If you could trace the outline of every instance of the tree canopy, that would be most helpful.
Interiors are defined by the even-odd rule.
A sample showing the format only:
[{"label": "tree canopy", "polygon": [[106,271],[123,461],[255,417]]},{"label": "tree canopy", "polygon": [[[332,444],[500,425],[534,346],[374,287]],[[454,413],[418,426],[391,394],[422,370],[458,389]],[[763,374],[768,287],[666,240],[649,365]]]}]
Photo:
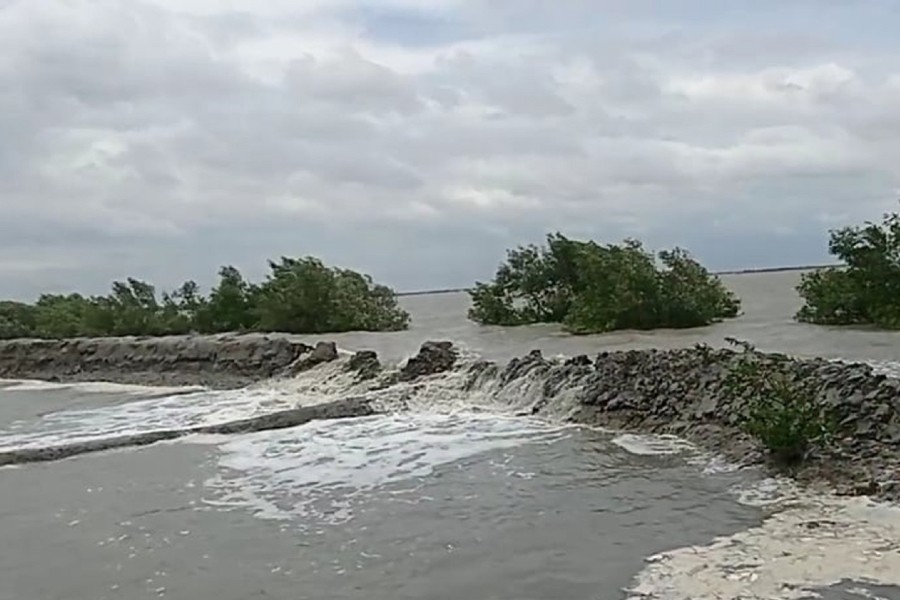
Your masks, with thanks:
[{"label": "tree canopy", "polygon": [[883,216],[881,223],[867,222],[860,226],[850,226],[830,231],[829,253],[841,260],[843,266],[824,268],[804,274],[797,288],[804,303],[796,316],[799,321],[830,325],[873,325],[889,329],[900,329],[900,214],[888,213]]},{"label": "tree canopy", "polygon": [[155,335],[257,331],[300,333],[319,333],[361,330],[372,331],[399,330],[408,327],[409,315],[399,307],[393,290],[372,281],[371,277],[351,270],[325,266],[320,260],[310,257],[298,259],[283,257],[278,261],[269,261],[270,272],[261,284],[247,282],[236,267],[226,265],[220,269],[218,282],[205,297],[195,281],[187,281],[176,290],[158,295],[154,285],[134,278],[113,282],[109,295],[85,297],[80,294],[44,294],[33,304],[9,301],[0,301],[0,339],[24,337],[63,338],[82,336]]},{"label": "tree canopy", "polygon": [[546,246],[527,245],[508,251],[506,262],[500,265],[492,282],[478,282],[470,293],[473,305],[469,312],[470,319],[480,323],[506,326],[539,323],[561,323],[572,333],[591,333],[625,329],[685,328],[707,325],[722,319],[736,316],[740,307],[739,299],[682,248],[659,252],[656,257],[645,250],[639,241],[629,239],[618,245],[600,245],[593,241],[577,241],[555,233],[547,236]]}]

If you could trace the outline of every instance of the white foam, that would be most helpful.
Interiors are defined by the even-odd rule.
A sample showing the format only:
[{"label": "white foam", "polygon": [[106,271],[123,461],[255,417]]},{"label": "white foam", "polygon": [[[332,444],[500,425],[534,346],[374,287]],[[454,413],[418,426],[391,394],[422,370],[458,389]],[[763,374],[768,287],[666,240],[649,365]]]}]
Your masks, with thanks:
[{"label": "white foam", "polygon": [[262,432],[230,440],[222,444],[220,465],[227,470],[208,480],[207,485],[223,501],[240,503],[264,518],[314,517],[327,521],[342,521],[352,517],[354,504],[362,497],[383,485],[401,482],[415,483],[438,467],[490,450],[514,447],[530,441],[544,440],[565,435],[564,429],[532,421],[477,413],[417,414],[406,413],[330,422],[314,422],[294,429]]},{"label": "white foam", "polygon": [[19,392],[63,390],[74,390],[88,393],[127,394],[145,395],[150,394],[158,395],[167,393],[172,394],[205,390],[203,386],[148,386],[132,384],[126,384],[107,382],[53,382],[37,380],[9,379],[0,379],[0,384],[4,384],[1,390]]},{"label": "white foam", "polygon": [[0,449],[43,446],[166,429],[176,429],[224,422],[294,406],[289,398],[265,390],[247,389],[243,390],[194,392],[153,398],[135,400],[118,404],[79,409],[66,409],[49,413],[36,420],[13,422],[0,432]]},{"label": "white foam", "polygon": [[678,454],[688,451],[694,451],[695,447],[687,441],[672,435],[659,435],[645,434],[623,433],[613,438],[612,443],[635,455],[669,455]]},{"label": "white foam", "polygon": [[777,505],[791,500],[800,494],[798,486],[791,480],[781,477],[768,477],[760,480],[740,483],[729,489],[736,496],[739,503],[749,506],[764,507]]},{"label": "white foam", "polygon": [[794,505],[764,520],[763,525],[726,537],[719,538],[707,545],[684,547],[648,558],[649,566],[638,575],[630,596],[631,600],[693,600],[698,598],[795,599],[811,597],[813,590],[851,581],[888,586],[900,584],[900,507],[877,504],[866,498],[849,498],[797,496],[789,500]]},{"label": "white foam", "polygon": [[900,362],[894,361],[876,360],[865,361],[872,367],[874,372],[878,374],[882,374],[894,378],[900,378]]}]

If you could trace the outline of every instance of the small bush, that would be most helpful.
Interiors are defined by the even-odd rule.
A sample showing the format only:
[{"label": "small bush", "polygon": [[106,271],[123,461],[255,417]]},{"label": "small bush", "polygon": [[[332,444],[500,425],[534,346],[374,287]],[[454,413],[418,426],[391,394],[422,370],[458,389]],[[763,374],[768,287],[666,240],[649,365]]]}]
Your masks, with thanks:
[{"label": "small bush", "polygon": [[789,465],[802,461],[812,447],[826,443],[834,431],[833,423],[827,410],[817,400],[819,385],[810,378],[791,376],[787,369],[795,362],[788,358],[767,356],[756,351],[749,343],[728,339],[742,349],[730,367],[726,381],[727,393],[746,408],[741,420],[742,428],[761,442],[776,462]]},{"label": "small bush", "polygon": [[619,245],[606,245],[569,239],[558,233],[547,236],[547,245],[520,247],[507,253],[507,261],[499,267],[492,283],[478,282],[470,293],[473,303],[468,317],[481,324],[514,325],[538,323],[562,323],[569,332],[583,334],[625,329],[687,328],[707,325],[739,314],[740,302],[720,281],[681,248],[660,252],[657,257],[644,250],[640,242],[630,239]]}]

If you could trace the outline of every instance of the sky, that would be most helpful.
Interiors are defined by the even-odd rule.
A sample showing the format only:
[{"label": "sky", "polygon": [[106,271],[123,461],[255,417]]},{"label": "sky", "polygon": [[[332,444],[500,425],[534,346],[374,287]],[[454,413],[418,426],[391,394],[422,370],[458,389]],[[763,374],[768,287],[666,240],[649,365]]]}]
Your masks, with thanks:
[{"label": "sky", "polygon": [[541,242],[549,231],[609,243],[636,236],[651,250],[682,245],[713,270],[827,262],[828,229],[879,218],[900,204],[900,0],[8,0],[0,0],[0,297],[32,299],[42,292],[103,293],[114,279],[135,276],[170,290],[189,278],[210,286],[220,265],[235,265],[254,281],[265,275],[268,258],[315,255],[330,264],[361,270],[401,291],[463,286],[491,278],[507,247]]}]

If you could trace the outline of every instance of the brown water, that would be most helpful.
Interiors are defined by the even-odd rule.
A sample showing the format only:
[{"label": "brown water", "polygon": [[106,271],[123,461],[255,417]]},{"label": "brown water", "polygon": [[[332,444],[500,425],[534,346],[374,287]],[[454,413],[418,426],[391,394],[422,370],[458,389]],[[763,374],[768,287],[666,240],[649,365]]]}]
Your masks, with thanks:
[{"label": "brown water", "polygon": [[538,347],[548,355],[572,355],[616,349],[665,348],[689,346],[701,342],[716,346],[723,345],[725,337],[733,337],[755,343],[761,350],[780,351],[796,355],[876,361],[900,361],[900,332],[882,332],[858,328],[827,327],[798,323],[792,318],[802,304],[794,288],[799,283],[801,272],[783,272],[724,275],[722,280],[743,299],[743,313],[740,317],[707,327],[684,330],[629,331],[587,336],[570,336],[554,325],[540,325],[511,328],[478,326],[465,318],[469,303],[468,294],[458,293],[403,297],[402,304],[412,314],[412,327],[407,331],[387,334],[354,333],[331,336],[343,347],[371,347],[396,361],[414,353],[423,340],[436,338],[451,339],[491,359],[507,359]]},{"label": "brown water", "polygon": [[[776,521],[763,520],[787,488],[752,471],[736,471],[676,440],[624,435],[514,417],[501,406],[463,395],[452,375],[431,385],[410,412],[224,438],[194,438],[170,444],[79,457],[55,463],[0,469],[0,536],[0,600],[48,600],[178,598],[205,600],[280,599],[437,599],[796,598],[816,590],[828,599],[874,597],[899,599],[900,513],[796,499]],[[726,281],[744,298],[744,317],[700,330],[569,337],[554,327],[482,328],[465,321],[466,295],[454,294],[403,298],[415,321],[407,333],[334,335],[344,349],[373,348],[398,361],[427,339],[450,339],[490,358],[507,358],[539,347],[548,354],[594,353],[603,349],[721,344],[725,335],[745,339],[765,348],[798,354],[872,360],[889,369],[900,359],[898,334],[820,328],[794,323],[796,273],[727,276]],[[153,390],[108,385],[0,384],[0,447],[32,445],[230,418],[341,395],[344,382],[319,371],[291,384],[228,392]],[[812,530],[800,525],[822,513],[835,525]]]}]

